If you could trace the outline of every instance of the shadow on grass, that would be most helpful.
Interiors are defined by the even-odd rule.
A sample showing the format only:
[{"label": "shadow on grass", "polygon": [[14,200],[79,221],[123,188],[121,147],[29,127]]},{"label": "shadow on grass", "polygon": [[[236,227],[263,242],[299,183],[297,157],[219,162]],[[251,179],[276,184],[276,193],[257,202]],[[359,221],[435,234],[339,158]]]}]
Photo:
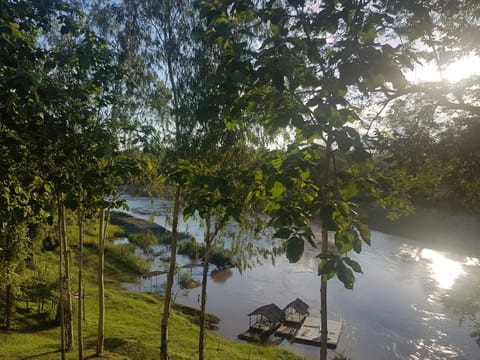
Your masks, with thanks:
[{"label": "shadow on grass", "polygon": [[129,343],[127,341],[121,338],[105,338],[104,344],[105,350],[114,352],[117,349],[125,346]]},{"label": "shadow on grass", "polygon": [[25,357],[20,358],[24,360],[30,359],[34,359],[44,357],[44,356],[59,353],[59,355],[61,351],[59,350],[52,350],[54,351],[50,351],[38,354]]},{"label": "shadow on grass", "polygon": [[55,328],[60,325],[54,320],[50,318],[50,312],[42,312],[38,315],[37,312],[31,312],[27,309],[17,308],[17,313],[21,316],[17,316],[15,320],[16,325],[15,328],[15,332],[22,333],[31,333],[46,330],[50,330]]}]

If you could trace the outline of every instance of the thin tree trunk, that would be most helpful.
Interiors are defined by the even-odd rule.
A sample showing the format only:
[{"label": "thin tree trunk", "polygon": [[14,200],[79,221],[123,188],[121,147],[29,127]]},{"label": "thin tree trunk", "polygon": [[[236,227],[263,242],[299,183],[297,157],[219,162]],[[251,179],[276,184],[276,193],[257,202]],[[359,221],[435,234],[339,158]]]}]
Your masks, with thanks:
[{"label": "thin tree trunk", "polygon": [[178,222],[182,193],[182,188],[177,186],[175,194],[172,225],[171,251],[169,272],[167,278],[167,283],[164,302],[164,308],[161,325],[161,343],[160,354],[162,360],[168,360],[168,325],[171,305],[173,284],[175,275],[178,234]]},{"label": "thin tree trunk", "polygon": [[104,283],[104,261],[105,239],[105,209],[101,209],[99,216],[100,216],[99,223],[99,252],[98,277],[99,305],[98,322],[97,345],[97,349],[96,353],[99,357],[103,355],[104,347],[104,333],[105,311]]},{"label": "thin tree trunk", "polygon": [[11,307],[12,287],[10,283],[9,282],[6,286],[5,297],[6,295],[5,302],[5,325],[6,329],[10,329],[11,327]]},{"label": "thin tree trunk", "polygon": [[[11,326],[11,322],[12,292],[12,281],[10,263],[9,259],[7,257],[6,264],[6,276],[5,299],[5,328],[10,330]],[[9,236],[7,233],[6,238],[6,248],[8,252],[11,245]]]},{"label": "thin tree trunk", "polygon": [[64,257],[65,253],[64,248],[64,243],[62,227],[63,225],[63,218],[62,205],[59,200],[58,207],[58,226],[60,246],[59,272],[60,296],[59,307],[60,305],[60,317],[61,339],[61,359],[65,360],[65,310],[64,277],[64,273],[63,269],[64,267]]},{"label": "thin tree trunk", "polygon": [[[327,280],[321,275],[320,297],[321,303],[321,332],[320,341],[321,345],[320,350],[320,360],[327,360],[327,352],[328,330],[327,325],[328,321],[327,308]],[[322,254],[325,258],[328,254],[328,226],[327,219],[323,219],[322,224]],[[329,184],[330,172],[331,141],[327,141],[325,149],[325,183]]]},{"label": "thin tree trunk", "polygon": [[205,252],[204,259],[202,279],[201,298],[200,324],[199,341],[198,349],[199,353],[199,360],[204,360],[204,349],[206,321],[206,313],[207,291],[208,270],[212,239],[211,236],[211,219],[209,216],[206,220]]},{"label": "thin tree trunk", "polygon": [[64,275],[66,295],[67,297],[65,313],[66,319],[66,350],[69,351],[73,350],[74,344],[74,335],[73,312],[73,307],[71,293],[70,270],[70,251],[67,238],[66,231],[66,218],[65,207],[63,203],[61,206],[62,219],[61,228],[62,234],[61,238],[64,243],[63,250],[64,248],[64,269],[65,271]]},{"label": "thin tree trunk", "polygon": [[79,246],[78,283],[78,317],[77,321],[78,329],[78,352],[79,360],[83,360],[83,342],[82,323],[83,315],[82,317],[83,309],[83,215],[79,209],[80,212],[78,216],[79,242]]},{"label": "thin tree trunk", "polygon": [[[321,277],[320,297],[321,307],[321,339],[320,356],[320,360],[326,360],[327,356],[327,342],[328,338],[327,317],[327,279],[326,281],[322,275]],[[328,230],[327,226],[324,222],[322,225],[322,254],[326,255],[328,252]]]}]

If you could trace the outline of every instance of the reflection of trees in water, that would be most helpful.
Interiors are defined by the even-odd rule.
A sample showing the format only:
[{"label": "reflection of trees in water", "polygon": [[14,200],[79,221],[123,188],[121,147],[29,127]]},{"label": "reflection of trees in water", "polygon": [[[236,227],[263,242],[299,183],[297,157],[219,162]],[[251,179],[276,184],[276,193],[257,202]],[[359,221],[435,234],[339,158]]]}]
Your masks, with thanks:
[{"label": "reflection of trees in water", "polygon": [[452,288],[441,298],[441,302],[459,319],[459,326],[461,326],[464,321],[471,322],[472,331],[470,336],[475,339],[478,345],[480,346],[480,268],[476,267],[470,270],[467,275],[457,280]]},{"label": "reflection of trees in water", "polygon": [[233,273],[232,272],[230,269],[224,269],[226,270],[215,271],[211,273],[211,277],[215,283],[224,283],[228,280],[227,279],[231,277]]}]

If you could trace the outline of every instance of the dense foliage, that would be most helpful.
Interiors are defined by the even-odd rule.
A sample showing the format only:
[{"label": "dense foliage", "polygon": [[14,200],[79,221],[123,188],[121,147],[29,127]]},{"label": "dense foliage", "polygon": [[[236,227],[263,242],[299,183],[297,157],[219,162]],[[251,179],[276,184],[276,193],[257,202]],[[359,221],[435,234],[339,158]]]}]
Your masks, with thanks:
[{"label": "dense foliage", "polygon": [[[180,217],[198,216],[205,225],[204,272],[199,357],[203,358],[207,264],[216,260],[214,250],[229,223],[256,233],[267,226],[283,248],[270,247],[270,255],[285,253],[291,263],[300,260],[307,243],[319,250],[318,272],[322,291],[322,315],[326,314],[326,281],[336,277],[350,290],[362,266],[348,255],[371,243],[370,231],[360,204],[373,203],[388,209],[392,218],[413,211],[414,199],[438,204],[449,203],[478,213],[480,200],[479,124],[479,74],[448,80],[444,76],[451,65],[462,59],[479,59],[480,4],[472,0],[451,1],[436,0],[414,1],[375,0],[317,1],[296,0],[140,1],[28,1],[0,0],[0,259],[2,326],[12,328],[17,293],[33,299],[52,295],[51,280],[45,282],[45,293],[39,293],[35,281],[25,282],[28,265],[46,249],[59,252],[58,287],[62,329],[62,351],[73,348],[70,259],[79,267],[77,293],[82,289],[84,222],[103,211],[120,205],[116,198],[124,185],[136,185],[173,199],[171,248],[172,261],[162,322],[162,358],[168,359],[168,324]],[[43,249],[35,241],[34,230],[42,224],[56,224],[56,232],[43,239]],[[433,65],[439,81],[417,81],[408,74]],[[78,234],[66,233],[66,213],[75,213]],[[136,242],[146,249],[154,240],[153,236],[136,236]],[[253,255],[253,241],[232,246]],[[317,219],[322,223],[321,240],[310,225]],[[82,321],[78,321],[79,354],[82,358]],[[328,231],[334,232],[334,247],[328,247]],[[78,318],[82,318],[82,296],[78,296]],[[105,250],[99,237],[99,265]],[[74,256],[68,238],[75,238]]]}]

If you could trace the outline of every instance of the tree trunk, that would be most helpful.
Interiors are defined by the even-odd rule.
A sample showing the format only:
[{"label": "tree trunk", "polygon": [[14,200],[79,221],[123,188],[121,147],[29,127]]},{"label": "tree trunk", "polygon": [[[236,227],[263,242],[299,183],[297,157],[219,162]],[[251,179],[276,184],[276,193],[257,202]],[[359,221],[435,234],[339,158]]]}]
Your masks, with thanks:
[{"label": "tree trunk", "polygon": [[[7,254],[6,265],[6,275],[5,298],[5,311],[4,315],[5,323],[5,328],[9,330],[12,326],[12,307],[14,306],[14,302],[13,298],[14,294],[14,289],[12,285],[13,282],[11,264]],[[5,246],[7,253],[11,251],[10,248],[12,246],[10,236],[8,233],[6,236],[6,241]]]},{"label": "tree trunk", "polygon": [[64,253],[63,260],[64,258],[64,275],[66,298],[66,308],[64,309],[65,313],[66,323],[65,321],[66,341],[66,350],[69,351],[73,350],[74,344],[74,335],[73,312],[73,307],[71,294],[70,271],[70,251],[66,234],[66,220],[65,207],[63,203],[61,206],[62,219],[61,228],[62,234],[61,239],[64,243],[63,247]]},{"label": "tree trunk", "polygon": [[200,323],[199,342],[198,348],[199,354],[199,360],[204,360],[204,349],[206,321],[206,312],[207,290],[208,271],[209,265],[209,261],[211,246],[212,241],[210,227],[211,229],[211,219],[209,216],[206,220],[205,252],[202,278],[201,299]]},{"label": "tree trunk", "polygon": [[180,210],[182,191],[182,187],[177,187],[175,194],[172,225],[171,251],[169,272],[167,278],[167,283],[164,302],[164,308],[161,325],[161,343],[160,354],[162,360],[168,360],[168,325],[171,305],[173,284],[175,275],[178,232],[178,221]]},{"label": "tree trunk", "polygon": [[[327,279],[326,281],[322,275],[321,277],[320,299],[321,301],[321,339],[320,356],[320,360],[327,360],[327,341],[328,337],[327,318]],[[322,226],[322,254],[325,255],[328,253],[328,229],[325,223]]]},{"label": "tree trunk", "polygon": [[105,211],[103,208],[100,212],[99,227],[99,250],[98,278],[99,304],[98,323],[97,344],[97,348],[96,352],[97,356],[102,356],[104,349],[104,333],[105,311],[104,283],[104,261],[105,239]]},{"label": "tree trunk", "polygon": [[7,283],[5,291],[5,328],[10,330],[11,326],[11,317],[12,297],[12,287],[10,283]]},{"label": "tree trunk", "polygon": [[83,224],[83,215],[80,210],[77,211],[81,212],[78,215],[79,242],[79,248],[78,281],[78,316],[77,320],[78,330],[78,354],[79,360],[83,360],[83,342],[82,323],[83,315],[82,317],[83,309]]},{"label": "tree trunk", "polygon": [[64,255],[65,255],[63,233],[62,229],[63,219],[62,205],[59,200],[58,207],[58,226],[60,246],[59,271],[60,296],[59,300],[60,314],[61,342],[61,359],[65,360],[65,308],[64,279]]},{"label": "tree trunk", "polygon": [[[321,275],[320,297],[321,303],[321,332],[320,341],[321,345],[320,350],[320,360],[327,360],[327,343],[328,339],[327,316],[327,280]],[[328,255],[328,222],[331,219],[322,219],[322,247],[321,252],[324,258]],[[328,184],[330,180],[330,170],[331,148],[331,142],[327,139],[325,150],[325,184]],[[328,199],[326,199],[324,203],[328,203]]]}]

